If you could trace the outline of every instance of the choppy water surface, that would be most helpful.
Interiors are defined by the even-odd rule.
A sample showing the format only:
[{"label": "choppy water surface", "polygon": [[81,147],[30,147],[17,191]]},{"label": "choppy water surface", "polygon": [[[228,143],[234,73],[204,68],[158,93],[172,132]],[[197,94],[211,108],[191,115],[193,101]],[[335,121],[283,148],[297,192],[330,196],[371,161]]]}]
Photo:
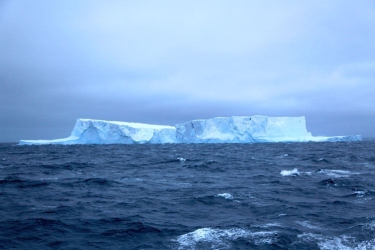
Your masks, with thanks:
[{"label": "choppy water surface", "polygon": [[314,143],[273,143],[265,144],[137,145],[19,146],[0,143],[0,249],[375,249],[375,141],[358,142]]}]

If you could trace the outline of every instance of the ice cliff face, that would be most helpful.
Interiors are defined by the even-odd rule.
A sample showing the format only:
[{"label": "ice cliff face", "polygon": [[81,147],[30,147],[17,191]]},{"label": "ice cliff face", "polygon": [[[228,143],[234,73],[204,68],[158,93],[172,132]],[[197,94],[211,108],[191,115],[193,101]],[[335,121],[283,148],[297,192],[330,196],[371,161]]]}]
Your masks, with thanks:
[{"label": "ice cliff face", "polygon": [[19,144],[121,144],[148,143],[152,144],[167,143],[244,143],[267,142],[292,142],[315,141],[348,141],[361,140],[361,136],[313,137],[306,129],[306,124],[305,117],[278,117],[256,116],[234,116],[232,117],[218,117],[210,119],[195,120],[171,126],[152,125],[146,124],[97,120],[85,119],[78,119],[72,132],[70,137],[62,139],[52,140],[21,140]]}]

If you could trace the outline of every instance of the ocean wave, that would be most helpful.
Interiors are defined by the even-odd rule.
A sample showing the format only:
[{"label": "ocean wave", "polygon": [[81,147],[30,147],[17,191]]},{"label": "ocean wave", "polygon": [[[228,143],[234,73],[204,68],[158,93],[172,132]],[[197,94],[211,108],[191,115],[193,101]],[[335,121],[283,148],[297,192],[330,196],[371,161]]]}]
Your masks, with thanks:
[{"label": "ocean wave", "polygon": [[176,159],[182,163],[186,161],[186,159],[181,157],[180,157]]},{"label": "ocean wave", "polygon": [[321,234],[305,233],[297,236],[304,241],[309,243],[313,242],[322,250],[368,250],[375,249],[375,239],[365,240],[359,241],[354,237],[346,235],[336,236],[338,237],[332,236],[326,236]]},{"label": "ocean wave", "polygon": [[217,194],[216,197],[221,197],[226,199],[231,200],[234,198],[230,193],[220,193],[222,194]]},{"label": "ocean wave", "polygon": [[306,228],[312,229],[315,230],[322,230],[322,228],[320,226],[316,225],[315,225],[309,221],[296,221],[296,223]]},{"label": "ocean wave", "polygon": [[[370,143],[308,143],[286,144],[282,143],[229,145],[225,144],[205,145],[105,145],[6,147],[0,151],[0,217],[0,249],[94,249],[292,249],[374,249],[375,229],[375,218],[373,210],[375,199],[375,164],[368,158],[375,157],[375,141]],[[321,157],[331,162],[317,161]],[[179,158],[187,159],[183,163]]]},{"label": "ocean wave", "polygon": [[251,243],[255,245],[268,245],[274,243],[277,239],[277,232],[271,231],[267,231],[253,232],[249,230],[240,228],[222,229],[205,228],[201,228],[192,232],[179,236],[176,241],[179,243],[178,250],[191,249],[197,249],[199,246],[199,249],[231,249],[235,241],[240,240],[244,240]]},{"label": "ocean wave", "polygon": [[283,170],[279,173],[283,176],[296,176],[300,175],[300,173],[297,168],[295,168],[291,170]]},{"label": "ocean wave", "polygon": [[355,174],[359,174],[358,173],[354,173],[350,171],[346,170],[342,170],[326,169],[321,169],[316,173],[323,174],[336,178],[348,177]]}]

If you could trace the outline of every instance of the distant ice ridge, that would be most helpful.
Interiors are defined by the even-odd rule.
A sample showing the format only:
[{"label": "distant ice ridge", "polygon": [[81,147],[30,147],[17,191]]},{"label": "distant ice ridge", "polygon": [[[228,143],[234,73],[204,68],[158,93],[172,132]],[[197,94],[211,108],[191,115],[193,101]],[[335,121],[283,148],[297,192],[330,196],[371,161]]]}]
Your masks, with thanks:
[{"label": "distant ice ridge", "polygon": [[268,142],[295,142],[318,141],[355,141],[363,139],[359,135],[353,136],[314,137],[306,129],[306,124],[305,117],[271,117],[255,115],[256,116],[244,116],[218,117],[210,119],[193,120],[173,126],[155,125],[137,123],[83,119],[78,119],[70,136],[66,138],[53,140],[21,140],[20,145],[29,144],[137,144],[150,143],[150,144],[173,143],[245,143]]}]

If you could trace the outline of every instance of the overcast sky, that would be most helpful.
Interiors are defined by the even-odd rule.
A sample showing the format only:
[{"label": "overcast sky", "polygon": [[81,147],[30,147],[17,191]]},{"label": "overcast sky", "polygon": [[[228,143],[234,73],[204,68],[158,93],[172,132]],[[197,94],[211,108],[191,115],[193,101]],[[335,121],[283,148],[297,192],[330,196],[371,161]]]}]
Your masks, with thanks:
[{"label": "overcast sky", "polygon": [[304,1],[286,0],[178,1],[172,0],[102,1],[0,0],[0,142],[15,141],[22,139],[55,139],[69,136],[77,118],[87,118],[173,125],[177,123],[195,119],[237,115],[306,116],[308,130],[315,135],[339,135],[358,134],[375,137],[375,0],[318,0]]}]

